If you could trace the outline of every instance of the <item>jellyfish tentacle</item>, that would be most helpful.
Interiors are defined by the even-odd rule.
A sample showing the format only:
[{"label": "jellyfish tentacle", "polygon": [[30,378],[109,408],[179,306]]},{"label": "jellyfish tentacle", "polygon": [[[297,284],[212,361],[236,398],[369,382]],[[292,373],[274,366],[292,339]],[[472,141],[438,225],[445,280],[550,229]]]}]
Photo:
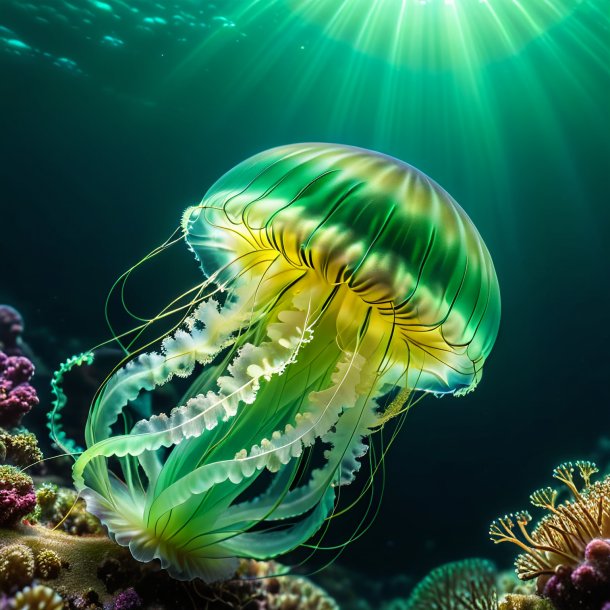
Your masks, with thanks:
[{"label": "jellyfish tentacle", "polygon": [[110,436],[111,428],[128,403],[136,399],[142,390],[151,390],[166,383],[175,375],[181,375],[192,370],[196,363],[205,364],[231,342],[231,330],[225,327],[219,332],[216,322],[221,316],[216,300],[211,299],[201,304],[194,314],[192,323],[201,322],[206,328],[202,330],[195,329],[190,334],[184,331],[179,331],[172,337],[167,338],[162,344],[163,354],[151,352],[142,354],[127,364],[109,379],[92,413],[86,429],[87,442],[89,446],[102,439],[106,439]]},{"label": "jellyfish tentacle", "polygon": [[236,457],[241,461],[252,460],[255,468],[259,469],[266,467],[273,472],[277,470],[291,459],[300,455],[303,448],[312,445],[316,438],[321,437],[335,425],[343,410],[351,407],[357,400],[356,388],[361,382],[362,372],[366,362],[363,356],[357,353],[343,355],[344,359],[338,363],[332,378],[332,385],[324,390],[310,394],[307,404],[309,408],[298,413],[295,418],[295,425],[287,424],[282,432],[276,430],[269,439],[263,439],[260,445],[253,446],[249,451],[243,450]]},{"label": "jellyfish tentacle", "polygon": [[[280,374],[295,357],[301,346],[311,340],[311,330],[307,322],[307,312],[297,311],[296,318],[286,317],[287,321],[272,325],[270,329],[276,341],[269,341],[257,346],[245,343],[239,354],[228,368],[230,374],[217,380],[221,392],[195,396],[184,405],[173,409],[169,417],[162,414],[136,423],[130,434],[104,438],[96,443],[83,453],[74,466],[73,476],[78,489],[84,485],[84,472],[87,465],[93,458],[131,455],[136,456],[163,447],[168,447],[190,436],[199,436],[203,430],[215,427],[219,417],[230,417],[234,415],[240,403],[248,404],[254,401],[262,378]],[[146,353],[137,360],[145,368],[131,388],[128,374],[138,367],[126,367],[117,374],[127,387],[122,393],[121,400],[115,400],[115,404],[124,405],[125,396],[136,397],[133,388],[152,378],[149,360],[159,364],[157,370],[165,374],[168,360],[157,353],[153,359]],[[110,414],[101,421],[107,425],[112,417],[116,418],[122,409],[111,409],[111,405],[105,405]],[[280,334],[279,327],[286,333],[279,339]]]},{"label": "jellyfish tentacle", "polygon": [[318,501],[312,512],[304,519],[292,526],[275,531],[268,531],[243,533],[222,543],[226,548],[237,556],[247,556],[259,559],[267,559],[294,549],[305,542],[318,531],[333,509],[335,502],[335,495],[333,487],[326,487],[322,495],[322,499]]},{"label": "jellyfish tentacle", "polygon": [[345,410],[334,428],[321,438],[322,442],[329,444],[331,448],[325,451],[325,457],[328,461],[324,466],[313,471],[307,483],[288,492],[279,504],[271,493],[257,499],[231,507],[219,522],[220,527],[226,523],[253,520],[262,513],[269,512],[268,520],[280,520],[296,517],[307,512],[319,502],[329,485],[345,485],[352,482],[356,473],[361,466],[359,459],[367,454],[368,446],[362,441],[377,421],[377,406],[372,400],[366,401],[361,400],[361,405]]}]

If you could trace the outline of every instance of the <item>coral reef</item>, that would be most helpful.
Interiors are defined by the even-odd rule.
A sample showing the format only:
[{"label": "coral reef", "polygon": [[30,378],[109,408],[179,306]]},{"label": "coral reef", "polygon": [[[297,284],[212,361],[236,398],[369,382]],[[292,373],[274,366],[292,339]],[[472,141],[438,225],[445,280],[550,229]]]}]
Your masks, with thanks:
[{"label": "coral reef", "polygon": [[581,608],[589,610],[610,610],[610,541],[599,539],[594,539],[587,544],[584,553],[584,560],[575,568],[564,566],[559,567],[544,585],[543,592],[553,603],[557,610],[571,610],[575,608]]},{"label": "coral reef", "polygon": [[496,571],[494,565],[489,561],[478,559],[469,559],[443,565],[431,572],[418,584],[404,606],[405,610],[497,610]]},{"label": "coral reef", "polygon": [[16,466],[24,468],[29,466],[41,460],[43,455],[40,449],[35,435],[30,432],[22,432],[15,434],[11,434],[0,428],[0,461],[9,462]]},{"label": "coral reef", "polygon": [[34,366],[27,358],[19,356],[8,356],[0,351],[0,427],[9,429],[18,426],[21,422],[21,418],[40,402],[35,390],[29,382],[34,372]]},{"label": "coral reef", "polygon": [[[193,600],[199,600],[202,604],[195,606],[221,610],[337,610],[338,606],[324,591],[305,578],[287,575],[283,567],[273,562],[243,561],[234,579],[214,584],[204,584],[200,580],[188,585],[174,580],[155,563],[143,564],[133,559],[128,550],[118,546],[105,536],[76,536],[60,530],[52,530],[41,525],[23,525],[1,532],[0,563],[0,588],[9,593],[15,588],[31,584],[36,577],[65,599],[66,607],[74,609],[133,610],[137,608],[154,608],[158,610],[193,607]],[[15,573],[20,574],[20,580],[15,580]]]},{"label": "coral reef", "polygon": [[41,585],[37,585],[32,587],[26,587],[16,595],[12,606],[14,610],[61,610],[65,607],[64,602],[60,596],[55,591],[49,587]]},{"label": "coral reef", "polygon": [[13,588],[17,588],[31,583],[35,573],[35,561],[34,554],[28,546],[16,543],[0,548],[0,590],[9,590]]},{"label": "coral reef", "polygon": [[124,591],[120,592],[114,599],[111,606],[112,610],[136,610],[142,607],[143,601],[134,588],[130,587]]},{"label": "coral reef", "polygon": [[105,530],[97,518],[86,510],[85,502],[78,496],[74,490],[67,488],[59,488],[55,485],[46,483],[37,490],[37,499],[40,510],[40,519],[50,526],[60,527],[65,531],[72,534],[81,536],[94,534],[99,535],[105,535]]},{"label": "coral reef", "polygon": [[[532,520],[528,512],[522,512],[499,519],[492,524],[490,531],[491,538],[495,543],[509,542],[518,546],[523,552],[516,560],[517,573],[522,580],[537,579],[537,591],[549,599],[557,610],[602,610],[610,600],[610,476],[594,483],[590,479],[599,470],[592,462],[580,461],[561,465],[553,471],[553,476],[569,490],[571,498],[561,503],[557,502],[558,492],[549,487],[534,492],[530,498],[533,505],[548,511],[532,532],[528,533],[527,526]],[[583,485],[577,485],[574,474],[577,470]]]},{"label": "coral reef", "polygon": [[307,579],[298,577],[283,577],[279,579],[279,590],[276,595],[271,595],[267,607],[270,610],[340,610],[337,605],[323,590],[316,586]]},{"label": "coral reef", "polygon": [[36,497],[33,482],[30,477],[13,466],[4,465],[0,467],[0,526],[10,526],[16,524],[27,515],[34,510],[36,503]]},{"label": "coral reef", "polygon": [[553,607],[548,600],[532,595],[517,595],[509,594],[498,603],[498,610],[554,610]]},{"label": "coral reef", "polygon": [[19,356],[23,355],[21,344],[21,335],[24,329],[24,322],[20,313],[12,307],[4,304],[0,304],[0,350],[9,356]]},{"label": "coral reef", "polygon": [[368,610],[372,607],[381,610],[555,610],[548,601],[534,594],[534,589],[516,580],[515,576],[504,573],[496,573],[494,565],[490,561],[479,559],[468,559],[439,566],[428,574],[415,588],[408,598],[396,598],[374,606],[363,605],[363,609]]},{"label": "coral reef", "polygon": [[62,566],[62,561],[59,556],[55,551],[48,549],[44,549],[37,553],[35,560],[36,562],[36,575],[43,579],[54,579],[58,577]]}]

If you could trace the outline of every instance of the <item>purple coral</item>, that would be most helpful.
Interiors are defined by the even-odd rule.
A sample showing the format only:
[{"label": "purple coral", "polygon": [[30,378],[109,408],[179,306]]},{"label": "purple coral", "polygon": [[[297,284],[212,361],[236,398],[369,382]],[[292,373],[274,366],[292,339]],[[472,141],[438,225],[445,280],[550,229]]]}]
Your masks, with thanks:
[{"label": "purple coral", "polygon": [[0,466],[0,526],[9,526],[17,523],[34,510],[36,503],[36,496],[33,483],[31,477],[21,472],[16,467],[6,466]]},{"label": "purple coral", "polygon": [[15,356],[22,355],[20,343],[20,337],[24,329],[24,324],[22,316],[17,310],[10,306],[0,304],[0,349],[10,356]]},{"label": "purple coral", "polygon": [[0,351],[0,427],[11,428],[19,425],[22,417],[38,404],[39,400],[35,390],[29,383],[34,371],[34,366],[27,358],[19,356],[8,356]]},{"label": "purple coral", "polygon": [[584,610],[610,610],[610,540],[596,538],[589,542],[586,547],[584,561],[575,568],[562,566],[556,569],[555,573],[545,583],[543,591],[544,595],[549,598],[557,610],[572,610],[576,608]]},{"label": "purple coral", "polygon": [[131,587],[117,594],[112,603],[112,610],[136,610],[142,607],[142,600],[134,588]]}]

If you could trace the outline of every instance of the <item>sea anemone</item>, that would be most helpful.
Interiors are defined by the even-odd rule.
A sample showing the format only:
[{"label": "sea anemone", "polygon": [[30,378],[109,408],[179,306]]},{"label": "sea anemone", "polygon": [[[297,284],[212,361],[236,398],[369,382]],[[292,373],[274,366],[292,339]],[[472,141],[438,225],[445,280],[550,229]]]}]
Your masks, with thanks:
[{"label": "sea anemone", "polygon": [[[554,469],[553,476],[569,490],[571,498],[558,504],[558,492],[549,487],[534,492],[529,499],[534,506],[548,511],[532,531],[528,532],[528,525],[533,518],[525,511],[503,517],[495,521],[490,528],[491,539],[496,543],[509,542],[518,546],[522,551],[515,563],[518,576],[524,580],[537,579],[538,591],[550,599],[558,610],[570,610],[577,608],[584,610],[600,610],[610,599],[610,476],[593,483],[590,478],[599,470],[591,461],[566,462]],[[575,479],[574,472],[579,474],[581,481],[580,486]]]}]

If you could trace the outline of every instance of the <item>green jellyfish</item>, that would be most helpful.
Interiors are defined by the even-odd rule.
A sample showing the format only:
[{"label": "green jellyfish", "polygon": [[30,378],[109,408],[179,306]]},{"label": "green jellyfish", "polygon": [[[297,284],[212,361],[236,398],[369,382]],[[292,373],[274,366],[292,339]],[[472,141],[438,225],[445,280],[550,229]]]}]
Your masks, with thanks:
[{"label": "green jellyfish", "polygon": [[[334,509],[336,487],[351,482],[367,449],[366,436],[405,409],[421,393],[463,395],[476,387],[496,337],[500,314],[499,286],[489,252],[468,216],[444,190],[415,168],[388,156],[349,146],[313,143],[284,146],[260,153],[232,169],[210,188],[200,204],[185,210],[181,225],[184,240],[201,265],[204,275],[180,328],[164,338],[158,351],[136,353],[102,385],[91,407],[85,430],[86,448],[74,464],[74,485],[119,544],[129,547],[136,560],[158,560],[175,578],[215,580],[232,575],[238,557],[271,558],[304,544],[323,525]],[[192,381],[182,401],[169,413],[156,414],[127,427],[125,415],[148,392],[176,376]]]}]

